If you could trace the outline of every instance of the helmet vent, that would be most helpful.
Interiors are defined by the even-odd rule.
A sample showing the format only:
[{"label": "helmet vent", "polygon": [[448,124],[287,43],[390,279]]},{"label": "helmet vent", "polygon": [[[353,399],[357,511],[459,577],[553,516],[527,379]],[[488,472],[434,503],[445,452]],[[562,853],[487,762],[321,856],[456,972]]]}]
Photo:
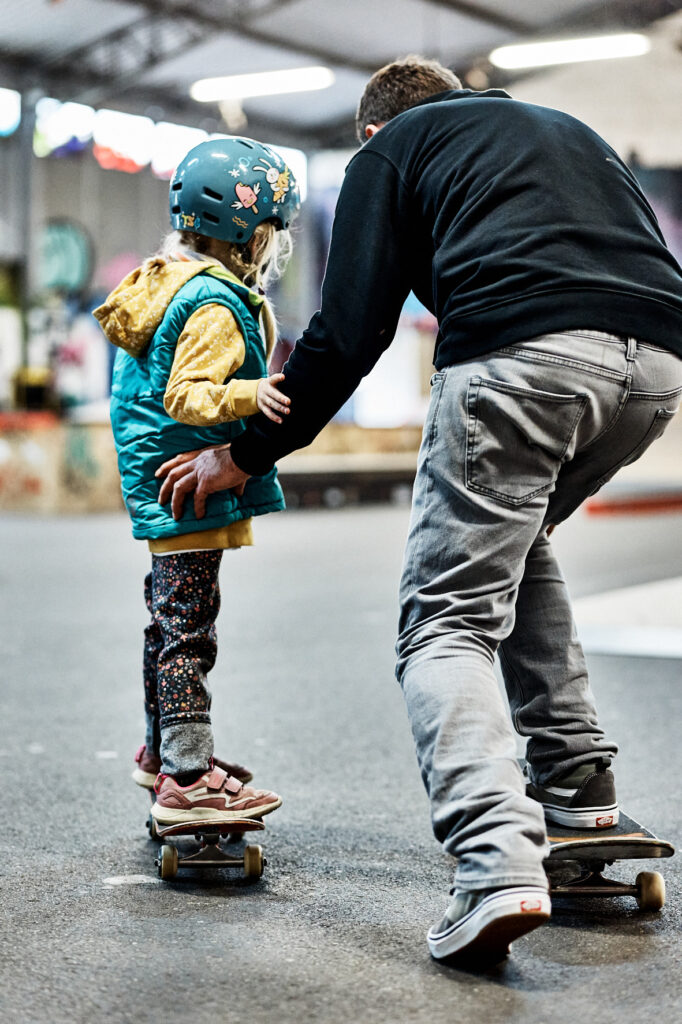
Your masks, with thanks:
[{"label": "helmet vent", "polygon": [[203,211],[202,216],[204,220],[208,222],[216,225],[220,225],[220,219],[214,215],[208,212]]},{"label": "helmet vent", "polygon": [[203,190],[203,194],[207,197],[222,202],[224,198],[223,195],[213,190],[206,186],[204,186]]},{"label": "helmet vent", "polygon": [[179,191],[182,187],[182,181],[177,181],[171,185],[171,191]]},{"label": "helmet vent", "polygon": [[175,204],[171,209],[172,214],[180,214],[181,210],[181,209],[180,205]]}]

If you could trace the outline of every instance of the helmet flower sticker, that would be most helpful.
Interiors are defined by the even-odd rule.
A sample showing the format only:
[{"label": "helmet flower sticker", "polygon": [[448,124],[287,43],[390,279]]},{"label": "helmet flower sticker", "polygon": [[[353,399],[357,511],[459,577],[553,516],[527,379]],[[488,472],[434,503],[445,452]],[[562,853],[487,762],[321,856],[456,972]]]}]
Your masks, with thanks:
[{"label": "helmet flower sticker", "polygon": [[235,186],[235,192],[237,196],[237,201],[231,204],[232,208],[237,209],[251,209],[254,214],[258,215],[258,209],[256,205],[261,186],[258,182],[252,187],[239,181]]},{"label": "helmet flower sticker", "polygon": [[267,182],[270,186],[273,192],[273,203],[283,203],[286,195],[290,188],[289,184],[290,172],[289,168],[285,165],[284,171],[280,172],[277,167],[273,166],[269,161],[262,157],[262,163],[268,166],[262,166],[254,165],[253,170],[265,172]]}]

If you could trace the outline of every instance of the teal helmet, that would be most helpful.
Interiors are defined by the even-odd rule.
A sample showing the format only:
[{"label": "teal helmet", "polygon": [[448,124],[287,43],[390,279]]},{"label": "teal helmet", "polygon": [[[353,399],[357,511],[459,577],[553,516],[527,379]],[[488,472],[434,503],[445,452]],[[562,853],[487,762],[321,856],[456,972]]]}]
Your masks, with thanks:
[{"label": "teal helmet", "polygon": [[178,166],[171,180],[169,196],[170,219],[173,229],[192,232],[241,245],[249,241],[257,225],[270,220],[281,229],[288,228],[300,208],[300,191],[292,172],[282,157],[269,147],[249,138],[231,137],[206,140],[190,150]]}]

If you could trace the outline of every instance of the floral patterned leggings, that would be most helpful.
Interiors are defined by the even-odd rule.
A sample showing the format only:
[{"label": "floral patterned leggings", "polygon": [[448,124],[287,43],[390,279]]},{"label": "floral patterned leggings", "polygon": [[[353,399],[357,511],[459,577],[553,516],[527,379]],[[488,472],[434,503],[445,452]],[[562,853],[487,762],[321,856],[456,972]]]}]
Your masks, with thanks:
[{"label": "floral patterned leggings", "polygon": [[209,550],[159,556],[152,554],[152,569],[145,579],[145,600],[152,620],[145,630],[143,669],[147,731],[145,742],[148,748],[161,755],[163,772],[173,775],[205,768],[213,752],[213,737],[210,722],[211,697],[206,676],[214,665],[217,651],[216,620],[220,606],[219,573],[223,550]]}]

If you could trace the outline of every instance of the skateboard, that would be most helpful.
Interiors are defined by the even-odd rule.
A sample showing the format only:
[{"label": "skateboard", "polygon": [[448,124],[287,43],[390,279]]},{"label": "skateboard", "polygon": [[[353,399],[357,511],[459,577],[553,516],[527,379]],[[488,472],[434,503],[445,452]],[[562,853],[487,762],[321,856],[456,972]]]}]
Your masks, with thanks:
[{"label": "skateboard", "polygon": [[[603,876],[605,868],[620,860],[657,859],[672,857],[676,851],[672,843],[660,839],[643,825],[620,810],[618,825],[592,829],[570,828],[547,820],[546,824],[550,853],[544,864],[550,887],[550,895],[554,897],[568,896],[601,897],[634,896],[641,911],[660,911],[665,903],[665,880],[659,872],[639,871],[633,885]],[[525,774],[526,761],[521,758],[518,763]]]},{"label": "skateboard", "polygon": [[656,859],[671,857],[676,852],[672,844],[660,839],[638,822],[621,811],[618,825],[597,830],[572,829],[547,821],[548,840],[550,845],[550,853],[544,864],[550,885],[551,897],[574,896],[595,897],[634,896],[641,911],[659,911],[665,904],[665,882],[661,873],[644,871],[637,874],[634,884],[615,880],[602,875],[606,867],[619,860]]},{"label": "skateboard", "polygon": [[260,845],[246,845],[242,853],[234,854],[226,851],[221,843],[221,839],[229,843],[241,841],[245,832],[264,831],[265,826],[261,820],[243,818],[230,821],[207,819],[164,825],[154,820],[154,838],[164,840],[168,837],[191,837],[195,843],[188,849],[184,846],[163,842],[155,861],[160,879],[166,880],[174,878],[180,868],[187,867],[203,869],[232,867],[241,868],[245,877],[249,879],[261,878],[266,862]]},{"label": "skateboard", "polygon": [[[245,877],[251,879],[260,878],[267,863],[261,845],[245,845],[242,855],[232,855],[225,850],[220,842],[233,843],[241,841],[245,832],[266,830],[262,820],[245,818],[230,821],[206,819],[167,825],[157,822],[150,812],[145,823],[151,840],[162,841],[167,837],[192,837],[196,843],[189,851],[183,846],[162,842],[155,862],[159,877],[164,880],[175,878],[180,867],[207,868],[241,867]],[[155,794],[152,789],[150,796],[152,807],[155,802]]]}]

